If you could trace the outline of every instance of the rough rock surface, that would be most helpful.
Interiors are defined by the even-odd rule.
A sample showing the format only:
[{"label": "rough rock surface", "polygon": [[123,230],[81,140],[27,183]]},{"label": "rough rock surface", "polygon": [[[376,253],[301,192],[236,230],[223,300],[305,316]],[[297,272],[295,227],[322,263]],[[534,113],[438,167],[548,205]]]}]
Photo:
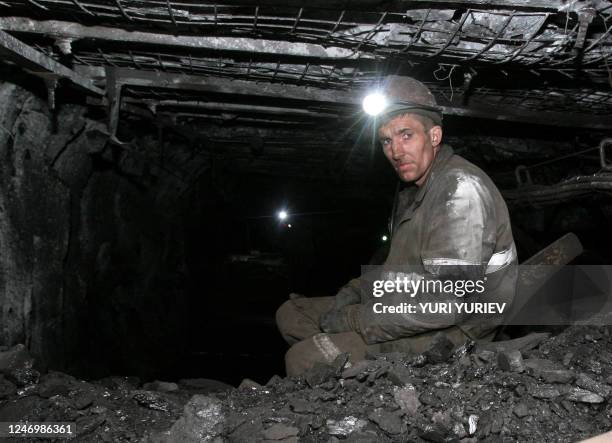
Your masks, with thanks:
[{"label": "rough rock surface", "polygon": [[[343,355],[327,368],[319,367],[304,376],[289,378],[274,377],[264,386],[252,382],[240,389],[228,387],[223,391],[209,380],[181,382],[168,391],[168,383],[158,381],[144,386],[135,378],[110,377],[89,383],[58,372],[43,373],[39,381],[19,388],[0,377],[0,421],[29,420],[75,421],[78,425],[79,441],[210,442],[335,442],[344,440],[353,442],[456,441],[466,442],[485,441],[573,442],[608,431],[612,425],[611,386],[612,327],[572,327],[524,352],[526,370],[522,372],[504,371],[497,366],[497,358],[470,346],[462,347],[444,363],[429,363],[418,356],[407,357],[397,353],[382,355],[349,368],[341,368],[346,361]],[[546,379],[548,371],[569,370],[575,377]],[[196,385],[200,392],[195,395],[189,385]]]},{"label": "rough rock surface", "polygon": [[[159,363],[171,361],[181,343],[186,295],[182,288],[184,269],[183,241],[179,234],[175,184],[157,172],[153,163],[109,143],[104,124],[86,117],[86,108],[65,103],[52,115],[43,99],[16,84],[0,82],[0,306],[0,344],[7,346],[24,343],[42,366],[91,375],[91,367],[107,374],[109,364],[140,375],[153,368],[149,356],[157,354]],[[14,380],[26,383],[35,373],[12,373]],[[138,159],[148,172],[131,166]],[[86,369],[78,366],[84,361],[91,363]]]}]

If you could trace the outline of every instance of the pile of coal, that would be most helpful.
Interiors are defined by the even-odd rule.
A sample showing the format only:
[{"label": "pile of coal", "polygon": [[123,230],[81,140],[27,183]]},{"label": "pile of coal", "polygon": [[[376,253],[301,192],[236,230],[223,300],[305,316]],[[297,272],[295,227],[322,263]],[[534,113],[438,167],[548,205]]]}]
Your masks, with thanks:
[{"label": "pile of coal", "polygon": [[247,379],[236,388],[206,379],[181,380],[177,383],[157,382],[141,385],[137,380],[124,377],[111,377],[89,383],[58,372],[39,374],[22,346],[0,352],[0,421],[24,420],[37,421],[75,421],[80,441],[206,442],[385,442],[406,441],[445,442],[508,441],[548,441],[573,442],[609,431],[612,426],[612,329],[607,327],[571,327],[554,337],[541,333],[503,342],[468,344],[454,350],[441,336],[424,355],[382,354],[352,365],[345,354],[330,364],[319,364],[303,376],[287,378],[273,376],[264,386]]}]

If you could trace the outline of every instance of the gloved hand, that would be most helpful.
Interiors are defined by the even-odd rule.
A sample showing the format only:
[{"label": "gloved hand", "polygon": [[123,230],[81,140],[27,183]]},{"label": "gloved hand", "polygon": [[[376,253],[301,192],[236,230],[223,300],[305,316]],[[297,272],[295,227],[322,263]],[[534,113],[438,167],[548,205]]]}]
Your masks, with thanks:
[{"label": "gloved hand", "polygon": [[350,326],[344,310],[333,309],[321,315],[319,323],[321,330],[327,333],[332,333],[345,332],[350,330]]},{"label": "gloved hand", "polygon": [[335,309],[339,310],[349,305],[358,304],[361,302],[361,297],[359,291],[355,286],[359,284],[357,279],[351,281],[339,290],[335,297]]},{"label": "gloved hand", "polygon": [[354,305],[347,306],[341,309],[333,309],[320,316],[319,325],[321,330],[327,333],[336,333],[357,330],[357,320],[359,313],[360,305],[352,304]]}]

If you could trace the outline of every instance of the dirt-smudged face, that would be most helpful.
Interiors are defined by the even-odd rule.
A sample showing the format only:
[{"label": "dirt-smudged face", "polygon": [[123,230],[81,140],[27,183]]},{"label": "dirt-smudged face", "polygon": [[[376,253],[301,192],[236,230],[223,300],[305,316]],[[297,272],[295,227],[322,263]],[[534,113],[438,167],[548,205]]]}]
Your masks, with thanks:
[{"label": "dirt-smudged face", "polygon": [[414,182],[418,187],[423,184],[432,166],[436,155],[439,150],[442,136],[442,127],[434,126],[428,130],[420,119],[411,114],[405,114],[394,118],[380,127],[378,133],[384,154],[396,171],[401,180],[407,182]]}]

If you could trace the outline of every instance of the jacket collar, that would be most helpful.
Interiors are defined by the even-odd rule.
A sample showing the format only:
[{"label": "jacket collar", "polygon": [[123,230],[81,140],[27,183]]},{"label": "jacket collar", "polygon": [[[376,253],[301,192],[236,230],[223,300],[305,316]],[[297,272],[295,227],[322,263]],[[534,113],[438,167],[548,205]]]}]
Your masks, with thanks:
[{"label": "jacket collar", "polygon": [[414,195],[412,202],[406,207],[406,204],[402,205],[401,206],[407,208],[397,215],[400,217],[397,224],[409,219],[411,219],[415,211],[420,205],[424,197],[433,184],[436,180],[437,175],[439,175],[445,163],[451,158],[454,153],[453,149],[448,145],[442,145],[434,160],[434,163],[423,186],[417,188],[415,185],[410,186],[402,191],[401,192],[402,196],[401,200],[405,202],[410,199],[411,195]]},{"label": "jacket collar", "polygon": [[441,145],[440,149],[435,158],[433,164],[432,168],[429,173],[424,184],[418,190],[415,196],[415,203],[419,205],[425,195],[430,188],[433,182],[435,182],[436,177],[439,173],[441,168],[446,162],[454,153],[453,149],[448,145]]}]

